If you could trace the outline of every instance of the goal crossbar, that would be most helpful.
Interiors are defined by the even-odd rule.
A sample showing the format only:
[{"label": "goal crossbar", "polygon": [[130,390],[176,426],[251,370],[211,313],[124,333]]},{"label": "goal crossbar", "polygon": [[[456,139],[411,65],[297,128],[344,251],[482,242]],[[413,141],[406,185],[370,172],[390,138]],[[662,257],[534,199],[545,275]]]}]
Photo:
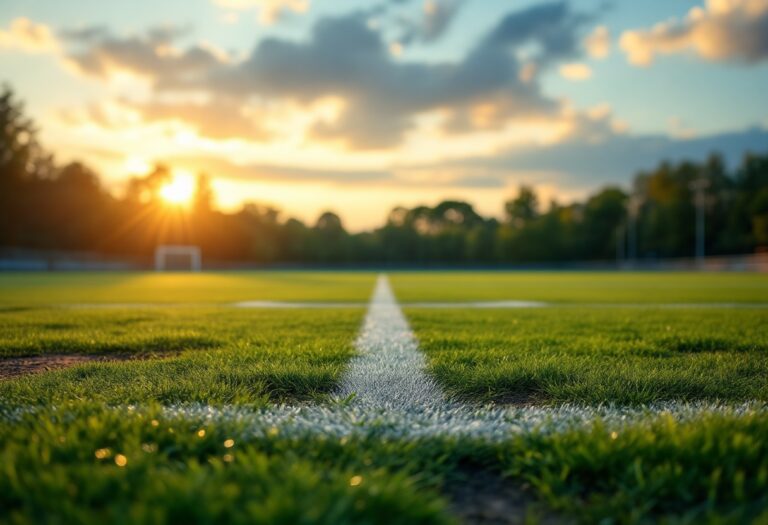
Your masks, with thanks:
[{"label": "goal crossbar", "polygon": [[155,251],[155,271],[166,271],[168,267],[167,261],[168,257],[188,257],[190,262],[190,271],[197,272],[201,271],[202,263],[201,251],[198,246],[184,245],[159,245]]}]

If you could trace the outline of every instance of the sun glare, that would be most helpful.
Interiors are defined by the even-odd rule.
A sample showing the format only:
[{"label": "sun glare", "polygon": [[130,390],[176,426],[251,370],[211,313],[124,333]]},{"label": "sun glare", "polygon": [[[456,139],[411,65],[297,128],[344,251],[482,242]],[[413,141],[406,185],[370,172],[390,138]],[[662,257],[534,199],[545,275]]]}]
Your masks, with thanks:
[{"label": "sun glare", "polygon": [[192,175],[184,173],[176,173],[171,180],[160,188],[159,193],[160,197],[168,203],[176,205],[185,205],[190,203],[193,197],[195,190],[195,181]]}]

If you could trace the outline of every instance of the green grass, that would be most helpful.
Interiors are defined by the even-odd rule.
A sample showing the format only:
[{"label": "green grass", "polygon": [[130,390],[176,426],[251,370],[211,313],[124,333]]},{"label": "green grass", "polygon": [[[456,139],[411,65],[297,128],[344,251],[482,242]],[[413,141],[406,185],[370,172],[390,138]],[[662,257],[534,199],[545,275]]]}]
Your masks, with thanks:
[{"label": "green grass", "polygon": [[667,272],[645,273],[587,272],[405,272],[390,274],[390,280],[396,295],[401,302],[440,301],[454,302],[471,301],[522,300],[570,303],[676,303],[716,302],[721,303],[768,302],[768,275],[741,273],[701,273]]},{"label": "green grass", "polygon": [[[366,464],[364,454],[345,458],[342,444],[322,441],[302,444],[275,437],[248,442],[239,436],[244,433],[236,421],[222,427],[163,417],[159,412],[109,411],[89,403],[74,409],[30,415],[18,424],[0,426],[0,506],[4,510],[0,520],[15,523],[242,523],[277,524],[324,523],[330,524],[447,523],[442,503],[435,495],[415,493],[413,479]],[[229,447],[224,443],[233,437],[237,440]]]},{"label": "green grass", "polygon": [[617,431],[609,431],[599,424],[589,430],[578,430],[552,435],[530,435],[511,440],[502,447],[499,461],[507,475],[530,484],[538,495],[552,507],[585,523],[768,523],[768,444],[764,437],[768,432],[768,417],[764,413],[740,417],[709,415],[698,420],[681,423],[667,415]]},{"label": "green grass", "polygon": [[0,307],[13,308],[54,304],[95,303],[220,303],[253,300],[365,302],[369,299],[376,274],[361,272],[263,272],[193,273],[97,273],[0,273]]},{"label": "green grass", "polygon": [[195,402],[264,404],[272,402],[308,400],[333,389],[353,352],[352,345],[363,315],[363,309],[335,310],[248,310],[222,307],[188,308],[161,308],[118,310],[87,310],[45,309],[0,313],[0,356],[88,353],[105,355],[142,356],[144,360],[89,363],[67,369],[0,382],[0,405],[45,404],[75,399],[88,399],[111,403],[158,401],[169,403]]},{"label": "green grass", "polygon": [[[456,522],[447,494],[479,475],[490,478],[488,493],[512,486],[527,504],[513,512],[536,517],[567,516],[581,523],[768,523],[768,413],[710,415],[684,422],[657,415],[617,430],[597,421],[594,427],[563,432],[520,434],[491,445],[466,439],[382,439],[375,434],[338,440],[323,434],[296,436],[254,433],[238,418],[214,423],[195,416],[168,416],[160,405],[198,403],[259,408],[281,403],[325,402],[354,353],[353,342],[362,321],[363,309],[268,310],[232,308],[225,303],[243,300],[366,302],[376,279],[373,273],[293,272],[207,274],[0,274],[0,358],[57,354],[91,354],[138,358],[130,361],[92,363],[0,383],[0,523],[122,523],[447,524]],[[400,301],[544,300],[566,304],[543,310],[405,310],[435,375],[450,393],[470,401],[639,404],[664,400],[768,401],[768,308],[681,308],[578,306],[574,303],[766,302],[768,279],[757,274],[450,273],[397,273],[390,277]],[[127,303],[107,308],[49,308],[68,303]],[[37,407],[19,420],[7,418],[16,408]]]},{"label": "green grass", "polygon": [[447,391],[463,399],[478,401],[553,403],[559,402],[637,404],[671,400],[768,400],[768,309],[718,309],[591,308],[559,307],[527,310],[407,310],[407,314],[429,362],[430,370]]},{"label": "green grass", "polygon": [[441,493],[483,470],[503,482],[523,488],[529,516],[558,513],[584,523],[764,523],[768,510],[768,415],[756,413],[745,415],[708,415],[696,421],[678,422],[667,415],[613,430],[597,422],[594,427],[553,434],[536,433],[513,436],[499,444],[484,444],[467,439],[381,440],[375,436],[332,439],[317,434],[300,437],[254,434],[236,420],[216,423],[165,416],[156,407],[133,411],[105,409],[92,403],[79,403],[53,411],[44,409],[12,424],[0,424],[0,504],[9,523],[151,523],[411,523],[438,524],[454,522]]}]

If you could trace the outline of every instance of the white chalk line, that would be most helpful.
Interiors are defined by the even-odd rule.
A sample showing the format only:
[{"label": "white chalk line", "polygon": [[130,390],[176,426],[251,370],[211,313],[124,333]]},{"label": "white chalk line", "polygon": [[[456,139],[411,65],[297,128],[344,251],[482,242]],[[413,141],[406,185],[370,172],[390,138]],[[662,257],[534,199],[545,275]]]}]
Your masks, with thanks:
[{"label": "white chalk line", "polygon": [[[484,407],[430,407],[402,410],[349,405],[279,406],[257,409],[235,405],[212,406],[198,403],[162,407],[162,417],[175,424],[187,424],[196,428],[207,425],[236,427],[244,440],[266,437],[301,438],[348,438],[397,440],[450,439],[468,439],[492,443],[502,442],[515,436],[533,433],[548,434],[591,428],[598,422],[609,432],[632,426],[649,424],[660,417],[669,417],[680,423],[700,420],[703,416],[721,416],[740,417],[768,413],[768,404],[757,402],[734,404],[703,402],[668,402],[639,407],[561,405],[554,407],[515,407],[506,408]],[[0,407],[0,422],[19,423],[30,415],[38,417],[44,412],[61,421],[70,420],[81,412],[70,413],[66,406],[54,407],[45,412],[42,406]],[[107,406],[98,410],[114,411],[117,415],[150,413],[150,409],[144,406]]]},{"label": "white chalk line", "polygon": [[[400,303],[403,308],[414,309],[541,309],[564,308],[584,308],[671,309],[768,309],[768,303],[747,302],[743,303],[716,303],[712,302],[694,303],[614,303],[550,302],[522,300],[497,300],[493,301],[441,302],[433,301]],[[61,303],[41,305],[40,308],[83,309],[145,309],[168,308],[215,308],[262,309],[358,309],[365,308],[370,304],[361,302],[333,302],[251,300],[232,303]]]},{"label": "white chalk line", "polygon": [[[661,303],[592,303],[570,302],[550,302],[519,300],[498,300],[496,301],[441,302],[408,302],[400,303],[403,308],[434,309],[529,309],[552,308],[624,308],[683,309],[768,309],[768,303]],[[287,309],[360,308],[368,305],[364,303],[322,302],[249,301],[243,301],[230,304],[236,308],[275,309]]]},{"label": "white chalk line", "polygon": [[356,344],[359,354],[352,359],[340,385],[338,396],[343,399],[353,396],[352,403],[357,407],[407,411],[427,407],[437,407],[445,404],[444,396],[439,387],[426,372],[426,360],[424,354],[419,351],[417,342],[396,300],[386,277],[382,275],[378,278],[365,320]]}]

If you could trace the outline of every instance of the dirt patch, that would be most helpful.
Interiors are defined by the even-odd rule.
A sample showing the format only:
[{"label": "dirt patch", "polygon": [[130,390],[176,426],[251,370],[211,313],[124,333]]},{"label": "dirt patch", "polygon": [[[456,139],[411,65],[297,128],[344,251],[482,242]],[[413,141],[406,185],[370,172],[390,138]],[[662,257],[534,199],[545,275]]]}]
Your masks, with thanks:
[{"label": "dirt patch", "polygon": [[94,362],[115,362],[142,359],[147,359],[151,356],[143,355],[129,355],[125,354],[107,355],[67,354],[50,354],[46,355],[0,358],[0,380],[10,379],[21,376],[76,366],[80,364]]},{"label": "dirt patch", "polygon": [[520,525],[529,523],[532,518],[537,523],[548,525],[567,524],[571,521],[548,512],[535,502],[532,496],[513,481],[503,478],[500,474],[477,468],[463,468],[459,477],[449,483],[445,488],[445,492],[450,502],[452,512],[465,525]]},{"label": "dirt patch", "polygon": [[499,406],[508,406],[512,408],[534,408],[546,405],[544,398],[540,394],[532,392],[515,392],[511,393],[507,393],[493,400],[494,405]]}]

